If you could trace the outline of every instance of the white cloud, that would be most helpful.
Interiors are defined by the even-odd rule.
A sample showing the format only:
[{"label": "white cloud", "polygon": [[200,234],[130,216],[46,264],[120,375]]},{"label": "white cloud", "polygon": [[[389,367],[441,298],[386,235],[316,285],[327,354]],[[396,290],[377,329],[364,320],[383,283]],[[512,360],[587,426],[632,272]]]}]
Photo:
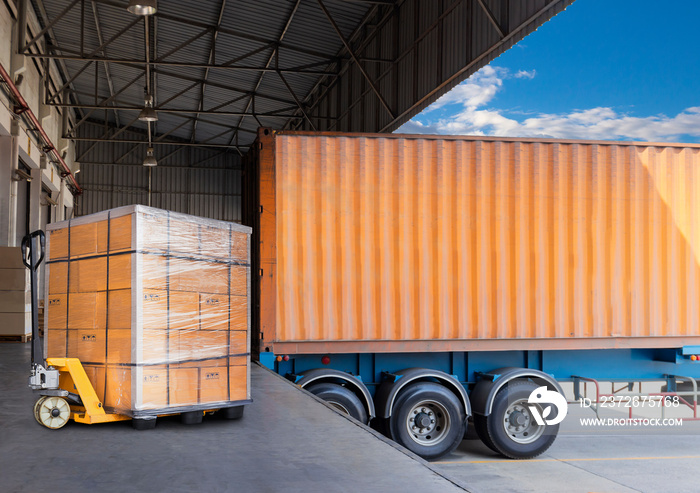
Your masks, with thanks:
[{"label": "white cloud", "polygon": [[[536,75],[535,71],[520,70],[514,74],[501,67],[486,66],[442,97],[420,115],[398,129],[397,133],[422,133],[484,135],[515,137],[545,137],[569,139],[614,140],[678,141],[687,136],[700,138],[700,107],[690,107],[672,117],[661,115],[638,117],[625,114],[608,107],[599,107],[554,114],[542,114],[516,119],[506,115],[507,111],[488,107],[508,79],[533,79]],[[444,109],[439,117],[431,118],[433,112],[448,105],[459,106],[451,116],[443,116],[449,109]]]},{"label": "white cloud", "polygon": [[515,75],[514,73],[514,78],[523,78],[532,79],[536,76],[536,71],[534,70],[529,71],[523,70],[519,70]]}]

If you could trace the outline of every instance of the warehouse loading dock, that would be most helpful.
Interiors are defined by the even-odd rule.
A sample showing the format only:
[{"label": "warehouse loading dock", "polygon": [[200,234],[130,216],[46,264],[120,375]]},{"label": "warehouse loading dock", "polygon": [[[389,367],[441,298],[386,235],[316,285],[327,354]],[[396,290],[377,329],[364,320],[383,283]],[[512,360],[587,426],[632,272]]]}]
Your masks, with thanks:
[{"label": "warehouse loading dock", "polygon": [[183,426],[178,419],[160,419],[155,430],[135,431],[126,421],[89,427],[71,422],[58,432],[37,426],[30,411],[34,397],[26,388],[26,375],[29,364],[29,345],[0,344],[0,419],[2,423],[0,430],[0,490],[5,491],[217,491],[425,491],[455,492],[467,490],[421,459],[407,452],[370,430],[337,413],[317,399],[261,367],[252,364],[253,401],[241,420],[234,422],[208,415],[201,425]]}]

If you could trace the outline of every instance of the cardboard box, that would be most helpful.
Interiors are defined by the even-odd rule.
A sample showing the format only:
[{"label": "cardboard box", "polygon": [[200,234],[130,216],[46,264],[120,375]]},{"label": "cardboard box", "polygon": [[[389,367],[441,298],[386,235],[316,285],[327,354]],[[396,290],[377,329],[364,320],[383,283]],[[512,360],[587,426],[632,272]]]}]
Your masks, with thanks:
[{"label": "cardboard box", "polygon": [[133,275],[132,270],[132,260],[133,254],[122,254],[122,255],[109,256],[108,266],[109,272],[109,290],[130,289]]},{"label": "cardboard box", "polygon": [[94,328],[92,329],[68,329],[67,356],[80,359],[82,363],[91,364],[104,364],[106,359],[106,353],[107,349],[106,342],[106,330]]},{"label": "cardboard box", "polygon": [[199,310],[200,328],[204,330],[228,330],[229,326],[229,298],[227,295],[207,294],[199,294]]},{"label": "cardboard box", "polygon": [[45,330],[62,329],[67,329],[68,298],[68,294],[54,294],[49,296],[45,303],[45,315],[46,325]]},{"label": "cardboard box", "polygon": [[20,247],[0,247],[0,269],[26,269],[22,261],[22,255]]},{"label": "cardboard box", "polygon": [[237,260],[244,261],[248,262],[250,258],[249,239],[249,235],[239,232],[232,232],[231,243],[231,249],[230,254],[232,259]]},{"label": "cardboard box", "polygon": [[[68,305],[67,329],[105,329],[107,325],[107,317],[106,292],[91,292],[87,293],[71,293],[67,295]],[[49,299],[49,315],[51,312],[51,305]]]},{"label": "cardboard box", "polygon": [[49,295],[68,293],[68,262],[59,261],[47,264],[46,270],[49,281],[48,283],[49,291]]},{"label": "cardboard box", "polygon": [[199,224],[187,220],[171,219],[169,225],[169,251],[173,253],[183,253],[189,256],[194,256],[199,254],[199,247],[200,243],[199,234]]},{"label": "cardboard box", "polygon": [[248,347],[248,335],[247,331],[230,331],[229,336],[229,355],[244,355],[249,352]]},{"label": "cardboard box", "polygon": [[113,329],[111,328],[106,331],[107,337],[106,358],[106,364],[129,364],[132,360],[132,334],[131,329]]},{"label": "cardboard box", "polygon": [[71,260],[68,266],[69,272],[69,289],[70,293],[79,292],[85,293],[89,292],[106,291],[107,287],[107,257],[99,257],[97,258]]},{"label": "cardboard box", "polygon": [[248,367],[247,360],[241,360],[241,364],[231,364],[229,367],[229,399],[232,401],[250,399],[250,393],[248,381]]},{"label": "cardboard box", "polygon": [[110,223],[109,252],[114,253],[133,249],[132,230],[132,215],[127,215],[110,219]]},{"label": "cardboard box", "polygon": [[[181,330],[170,333],[171,349],[177,348],[177,361],[182,362],[194,360],[200,360],[227,356],[228,346],[228,335],[227,331],[222,331],[202,330],[196,329],[194,330]],[[177,339],[177,345],[173,344]]]},{"label": "cardboard box", "polygon": [[67,259],[68,257],[68,236],[69,238],[67,223],[65,227],[47,231],[47,238],[48,246],[46,250],[46,256],[52,260]]},{"label": "cardboard box", "polygon": [[45,357],[66,357],[67,339],[67,331],[64,329],[54,329],[46,331],[45,342]]},{"label": "cardboard box", "polygon": [[28,288],[30,283],[29,278],[29,270],[25,268],[23,269],[0,269],[0,291],[24,291]]},{"label": "cardboard box", "polygon": [[144,289],[141,296],[142,310],[142,319],[144,329],[158,329],[167,330],[168,322],[168,291],[162,290]]},{"label": "cardboard box", "polygon": [[231,231],[206,225],[202,225],[199,230],[200,242],[200,256],[212,259],[224,259],[229,257],[230,251]]},{"label": "cardboard box", "polygon": [[69,250],[70,258],[77,258],[96,255],[107,251],[107,221],[104,220],[92,223],[74,225],[70,227]]},{"label": "cardboard box", "polygon": [[229,378],[227,366],[204,366],[199,369],[199,382],[200,394],[199,399],[201,403],[224,401],[228,401],[228,391],[229,393],[228,382]]},{"label": "cardboard box", "polygon": [[169,317],[168,321],[170,330],[195,330],[199,329],[199,294],[190,292],[181,292],[171,291],[169,295]]},{"label": "cardboard box", "polygon": [[6,313],[0,312],[0,319],[2,322],[0,325],[0,335],[11,335],[13,336],[18,335],[22,336],[27,335],[31,335],[31,312],[21,313]]},{"label": "cardboard box", "polygon": [[[134,257],[139,263],[140,267],[137,272],[137,275],[140,275],[143,288],[145,289],[168,290],[168,280],[169,264],[167,257],[158,255],[147,255],[138,255],[138,258]],[[170,289],[175,289],[172,285]]]},{"label": "cardboard box", "polygon": [[132,293],[131,289],[123,289],[121,290],[109,291],[107,300],[108,304],[107,308],[108,312],[108,323],[107,327],[110,329],[126,329],[132,327]]},{"label": "cardboard box", "polygon": [[0,312],[11,313],[24,313],[31,310],[31,297],[30,292],[22,290],[18,290],[16,291],[0,291]]},{"label": "cardboard box", "polygon": [[248,304],[248,297],[246,296],[234,295],[230,297],[230,309],[229,328],[233,331],[246,331],[249,329],[248,318],[249,311]]},{"label": "cardboard box", "polygon": [[250,268],[246,266],[234,265],[230,267],[231,271],[230,276],[230,294],[233,295],[246,296],[248,289],[248,273]]},{"label": "cardboard box", "polygon": [[169,370],[169,406],[189,406],[199,404],[199,368],[173,368]]},{"label": "cardboard box", "polygon": [[229,278],[228,265],[224,263],[215,262],[203,260],[197,260],[176,258],[169,261],[169,286],[171,290],[179,291],[200,292],[216,294],[228,294],[229,284]]}]

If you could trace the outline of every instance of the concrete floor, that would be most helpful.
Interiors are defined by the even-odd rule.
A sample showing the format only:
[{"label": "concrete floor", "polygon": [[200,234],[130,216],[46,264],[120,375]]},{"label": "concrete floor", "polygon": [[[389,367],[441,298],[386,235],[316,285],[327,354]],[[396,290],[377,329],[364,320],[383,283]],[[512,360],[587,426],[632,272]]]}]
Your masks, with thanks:
[{"label": "concrete floor", "polygon": [[366,428],[341,415],[280,377],[256,365],[252,371],[253,404],[248,405],[242,420],[230,421],[207,416],[201,425],[182,425],[177,418],[160,418],[156,430],[134,431],[129,422],[92,425],[70,423],[56,432],[42,427],[34,420],[31,410],[36,396],[26,387],[31,347],[27,344],[0,344],[0,492],[96,491],[109,492],[316,492],[376,492],[409,491],[440,492],[466,491],[455,482],[446,478],[431,465]]},{"label": "concrete floor", "polygon": [[[241,421],[228,421],[208,416],[202,425],[181,426],[177,418],[160,419],[156,430],[132,431],[129,422],[89,426],[71,423],[57,432],[40,427],[31,415],[34,396],[26,386],[29,363],[29,345],[0,343],[0,491],[168,491],[332,492],[457,491],[489,492],[667,492],[698,492],[697,471],[700,466],[700,422],[685,422],[682,427],[655,429],[625,429],[599,430],[579,426],[575,418],[592,416],[573,405],[552,448],[539,458],[527,461],[504,460],[475,439],[466,439],[456,451],[440,461],[429,464],[333,410],[269,371],[253,366],[253,404],[248,406]],[[604,416],[622,417],[609,410]]]},{"label": "concrete floor", "polygon": [[[574,493],[579,492],[700,492],[696,471],[700,468],[700,421],[684,421],[682,427],[621,427],[604,429],[581,426],[579,418],[589,418],[594,416],[590,410],[582,410],[578,405],[572,404],[566,419],[560,426],[559,435],[550,449],[536,459],[524,461],[507,460],[497,455],[476,439],[466,439],[454,453],[432,464],[447,475],[461,481],[474,493],[509,492],[557,493],[563,491]],[[625,413],[606,409],[599,417],[626,418]],[[658,408],[656,414],[647,411],[646,416],[659,417]]]}]

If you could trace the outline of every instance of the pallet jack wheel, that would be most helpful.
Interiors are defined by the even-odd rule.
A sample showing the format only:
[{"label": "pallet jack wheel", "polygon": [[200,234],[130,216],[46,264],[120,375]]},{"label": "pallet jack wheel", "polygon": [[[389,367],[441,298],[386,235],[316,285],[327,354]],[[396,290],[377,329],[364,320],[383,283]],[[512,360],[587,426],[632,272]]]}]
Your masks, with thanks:
[{"label": "pallet jack wheel", "polygon": [[39,416],[39,411],[41,404],[46,398],[46,396],[41,396],[36,402],[33,409],[33,414],[36,420],[41,424],[41,422]]},{"label": "pallet jack wheel", "polygon": [[233,407],[229,407],[221,409],[222,416],[226,419],[239,419],[243,416],[244,406],[235,406]]},{"label": "pallet jack wheel", "polygon": [[197,424],[202,423],[203,417],[203,411],[191,411],[189,412],[183,412],[180,416],[182,424]]},{"label": "pallet jack wheel", "polygon": [[70,417],[70,407],[66,400],[60,397],[50,396],[40,398],[35,405],[35,417],[40,424],[50,429],[58,429],[64,426],[68,421]]}]

